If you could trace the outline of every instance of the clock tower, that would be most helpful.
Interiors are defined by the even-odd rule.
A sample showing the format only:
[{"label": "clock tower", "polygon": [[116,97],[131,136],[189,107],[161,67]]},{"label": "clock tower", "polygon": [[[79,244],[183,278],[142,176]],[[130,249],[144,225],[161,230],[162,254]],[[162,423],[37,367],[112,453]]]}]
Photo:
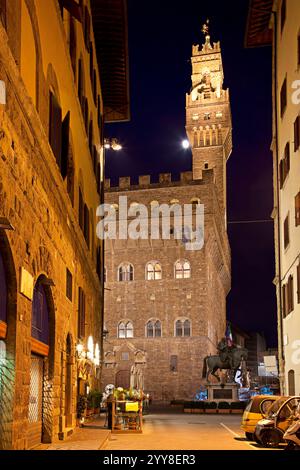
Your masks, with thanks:
[{"label": "clock tower", "polygon": [[207,25],[203,25],[203,31],[205,35],[205,43],[200,50],[199,45],[192,47],[192,87],[190,93],[186,95],[186,129],[193,155],[192,161],[193,179],[202,179],[202,170],[213,168],[220,206],[226,218],[226,164],[232,150],[232,129],[229,90],[223,88],[224,78],[220,42],[211,44]]}]

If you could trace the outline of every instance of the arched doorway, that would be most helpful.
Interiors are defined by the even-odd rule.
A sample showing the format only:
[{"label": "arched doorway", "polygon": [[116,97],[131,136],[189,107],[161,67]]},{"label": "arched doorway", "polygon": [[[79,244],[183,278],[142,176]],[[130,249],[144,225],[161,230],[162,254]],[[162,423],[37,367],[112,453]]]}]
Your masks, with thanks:
[{"label": "arched doorway", "polygon": [[52,306],[50,300],[51,292],[46,277],[42,275],[38,279],[34,288],[32,304],[31,333],[31,351],[30,374],[30,387],[29,396],[28,419],[29,424],[27,437],[29,449],[30,448],[50,439],[47,437],[43,439],[43,436],[49,434],[49,413],[51,419],[51,397],[49,397],[49,381],[51,374],[51,368],[48,361],[49,351],[49,341],[50,313]]},{"label": "arched doorway", "polygon": [[65,392],[65,419],[66,427],[72,426],[72,366],[73,362],[72,351],[72,339],[70,334],[68,334],[66,342],[66,366],[65,373],[66,371]]},{"label": "arched doorway", "polygon": [[16,338],[16,318],[17,296],[17,284],[14,263],[9,241],[5,232],[0,229],[0,449],[10,449],[12,445],[12,430],[14,418],[13,413],[13,408],[15,384],[15,360]]},{"label": "arched doorway", "polygon": [[294,370],[290,370],[288,373],[288,389],[290,397],[295,395],[295,372]]}]

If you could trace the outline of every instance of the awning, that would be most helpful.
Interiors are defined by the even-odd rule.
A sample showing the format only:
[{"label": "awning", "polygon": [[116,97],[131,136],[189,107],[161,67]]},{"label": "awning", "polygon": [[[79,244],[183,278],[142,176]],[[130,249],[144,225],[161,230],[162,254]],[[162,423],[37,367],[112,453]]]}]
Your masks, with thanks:
[{"label": "awning", "polygon": [[273,0],[250,0],[249,10],[246,33],[245,38],[245,47],[247,48],[263,46],[272,45],[272,30],[268,28],[270,22],[273,3]]},{"label": "awning", "polygon": [[129,72],[128,49],[127,7],[126,0],[91,0],[93,24],[97,55],[100,72],[100,77],[103,96],[104,110],[104,119],[105,123],[122,121],[128,121],[130,118],[129,93]]}]

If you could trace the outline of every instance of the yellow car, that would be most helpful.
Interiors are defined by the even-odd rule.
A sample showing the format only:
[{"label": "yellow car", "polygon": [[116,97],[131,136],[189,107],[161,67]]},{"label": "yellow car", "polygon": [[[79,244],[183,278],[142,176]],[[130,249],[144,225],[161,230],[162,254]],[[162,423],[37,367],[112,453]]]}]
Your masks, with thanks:
[{"label": "yellow car", "polygon": [[244,411],[242,419],[241,428],[245,433],[247,439],[252,440],[254,435],[256,424],[263,418],[262,413],[266,413],[269,408],[280,396],[266,395],[256,395],[251,398],[248,403]]}]

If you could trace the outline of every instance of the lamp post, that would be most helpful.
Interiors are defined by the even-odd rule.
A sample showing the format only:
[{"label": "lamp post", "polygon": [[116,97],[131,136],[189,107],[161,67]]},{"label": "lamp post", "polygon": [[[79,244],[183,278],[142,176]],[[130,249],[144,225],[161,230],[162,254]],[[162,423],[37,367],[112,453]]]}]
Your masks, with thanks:
[{"label": "lamp post", "polygon": [[[101,180],[102,181],[100,193],[100,204],[103,205],[105,201],[105,174],[106,152],[110,150],[117,151],[122,150],[122,147],[116,138],[104,138],[103,145],[103,160]],[[101,358],[103,358],[103,347],[104,331],[103,327],[104,323],[104,263],[105,245],[105,241],[103,236],[101,247],[101,263],[100,268],[101,276],[100,274],[101,294],[102,301],[101,304],[101,314],[102,326],[100,338],[101,342]]]}]

